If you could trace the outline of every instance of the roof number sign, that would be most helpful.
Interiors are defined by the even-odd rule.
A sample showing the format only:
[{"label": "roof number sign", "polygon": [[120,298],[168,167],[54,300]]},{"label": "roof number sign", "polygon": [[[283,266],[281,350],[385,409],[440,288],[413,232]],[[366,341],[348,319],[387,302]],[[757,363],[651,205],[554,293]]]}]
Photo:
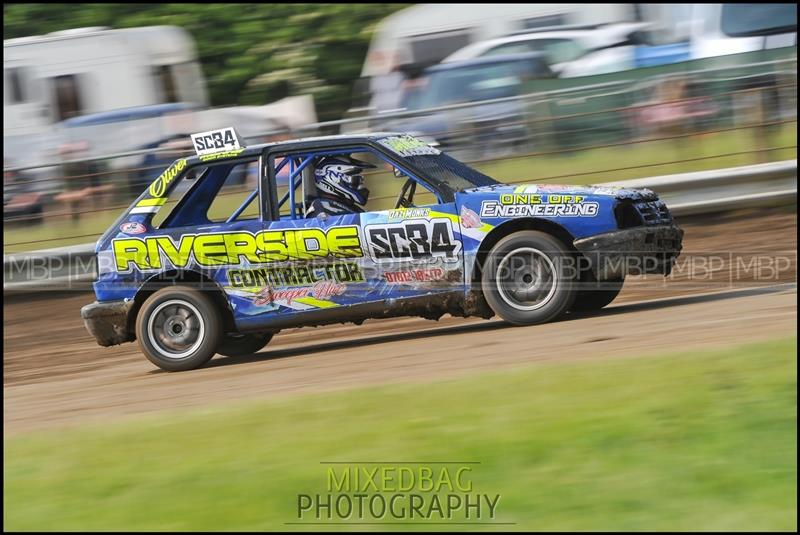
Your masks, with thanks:
[{"label": "roof number sign", "polygon": [[194,134],[191,135],[192,142],[196,153],[199,156],[235,150],[242,148],[241,140],[232,126],[227,128]]}]

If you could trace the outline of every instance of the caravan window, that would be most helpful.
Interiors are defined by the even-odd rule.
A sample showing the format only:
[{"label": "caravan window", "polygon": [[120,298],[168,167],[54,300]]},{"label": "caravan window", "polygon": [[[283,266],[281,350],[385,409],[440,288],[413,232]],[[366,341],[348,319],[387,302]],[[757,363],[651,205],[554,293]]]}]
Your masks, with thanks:
[{"label": "caravan window", "polygon": [[6,77],[6,83],[8,84],[9,94],[9,98],[5,99],[8,103],[13,104],[25,102],[25,97],[23,93],[22,74],[22,70],[19,66],[14,68],[5,69]]},{"label": "caravan window", "polygon": [[556,14],[554,15],[550,15],[528,18],[523,21],[523,29],[536,29],[548,27],[553,27],[564,26],[567,22],[563,14]]},{"label": "caravan window", "polygon": [[468,29],[464,29],[420,35],[412,37],[409,42],[413,59],[411,62],[423,66],[429,66],[437,63],[452,53],[470,44],[470,37]]},{"label": "caravan window", "polygon": [[172,67],[169,65],[162,65],[157,67],[156,78],[162,93],[163,103],[172,103],[179,102],[175,82],[174,73]]},{"label": "caravan window", "polygon": [[61,121],[81,115],[84,111],[83,100],[80,95],[77,75],[61,75],[53,78],[56,104],[56,114],[57,120]]}]

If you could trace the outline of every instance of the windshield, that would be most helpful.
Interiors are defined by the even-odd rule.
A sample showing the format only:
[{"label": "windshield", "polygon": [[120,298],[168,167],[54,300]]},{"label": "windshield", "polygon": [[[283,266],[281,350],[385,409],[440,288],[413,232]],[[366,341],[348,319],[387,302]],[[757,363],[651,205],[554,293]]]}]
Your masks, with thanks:
[{"label": "windshield", "polygon": [[[415,137],[406,134],[402,135],[390,136],[378,139],[378,143],[415,168],[419,170],[424,177],[432,182],[445,185],[455,192],[475,187],[497,184],[498,182],[474,169],[443,153],[436,148]],[[403,170],[399,170],[401,175]]]},{"label": "windshield", "polygon": [[472,102],[514,96],[519,92],[521,65],[515,65],[518,61],[484,65],[477,65],[431,72],[425,81],[407,92],[404,99],[403,107],[410,110],[433,108],[457,103]]},{"label": "windshield", "polygon": [[722,5],[721,26],[723,33],[731,37],[741,37],[767,35],[792,32],[796,32],[797,4],[741,4],[729,3]]},{"label": "windshield", "polygon": [[514,42],[497,46],[488,50],[483,56],[493,56],[509,54],[532,52],[543,52],[551,65],[576,60],[585,54],[584,49],[573,39],[552,38],[548,39],[531,39],[526,41]]},{"label": "windshield", "polygon": [[436,155],[410,156],[405,159],[423,173],[425,177],[446,185],[455,192],[476,187],[497,184],[498,182],[444,153]]}]

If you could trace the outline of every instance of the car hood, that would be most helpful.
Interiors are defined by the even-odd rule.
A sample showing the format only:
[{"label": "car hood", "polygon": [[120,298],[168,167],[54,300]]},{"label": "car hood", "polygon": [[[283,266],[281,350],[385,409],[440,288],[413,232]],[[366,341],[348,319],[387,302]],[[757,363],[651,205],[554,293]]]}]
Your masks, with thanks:
[{"label": "car hood", "polygon": [[488,193],[499,195],[513,193],[547,193],[592,196],[612,197],[616,199],[630,199],[636,201],[652,201],[658,198],[657,194],[649,189],[644,188],[638,189],[624,188],[616,186],[592,185],[581,186],[573,185],[538,184],[527,183],[525,184],[498,184],[467,189],[461,193],[469,195],[471,194],[484,196]]}]

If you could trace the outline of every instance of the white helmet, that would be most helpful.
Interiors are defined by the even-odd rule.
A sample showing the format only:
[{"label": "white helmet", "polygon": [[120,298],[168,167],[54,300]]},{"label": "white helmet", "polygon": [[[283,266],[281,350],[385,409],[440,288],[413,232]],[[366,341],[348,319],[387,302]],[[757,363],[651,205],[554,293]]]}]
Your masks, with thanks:
[{"label": "white helmet", "polygon": [[361,173],[364,169],[375,168],[374,165],[348,157],[331,156],[323,158],[318,164],[314,172],[315,183],[318,190],[353,202],[363,207],[367,203],[369,192],[364,185],[364,180]]}]

